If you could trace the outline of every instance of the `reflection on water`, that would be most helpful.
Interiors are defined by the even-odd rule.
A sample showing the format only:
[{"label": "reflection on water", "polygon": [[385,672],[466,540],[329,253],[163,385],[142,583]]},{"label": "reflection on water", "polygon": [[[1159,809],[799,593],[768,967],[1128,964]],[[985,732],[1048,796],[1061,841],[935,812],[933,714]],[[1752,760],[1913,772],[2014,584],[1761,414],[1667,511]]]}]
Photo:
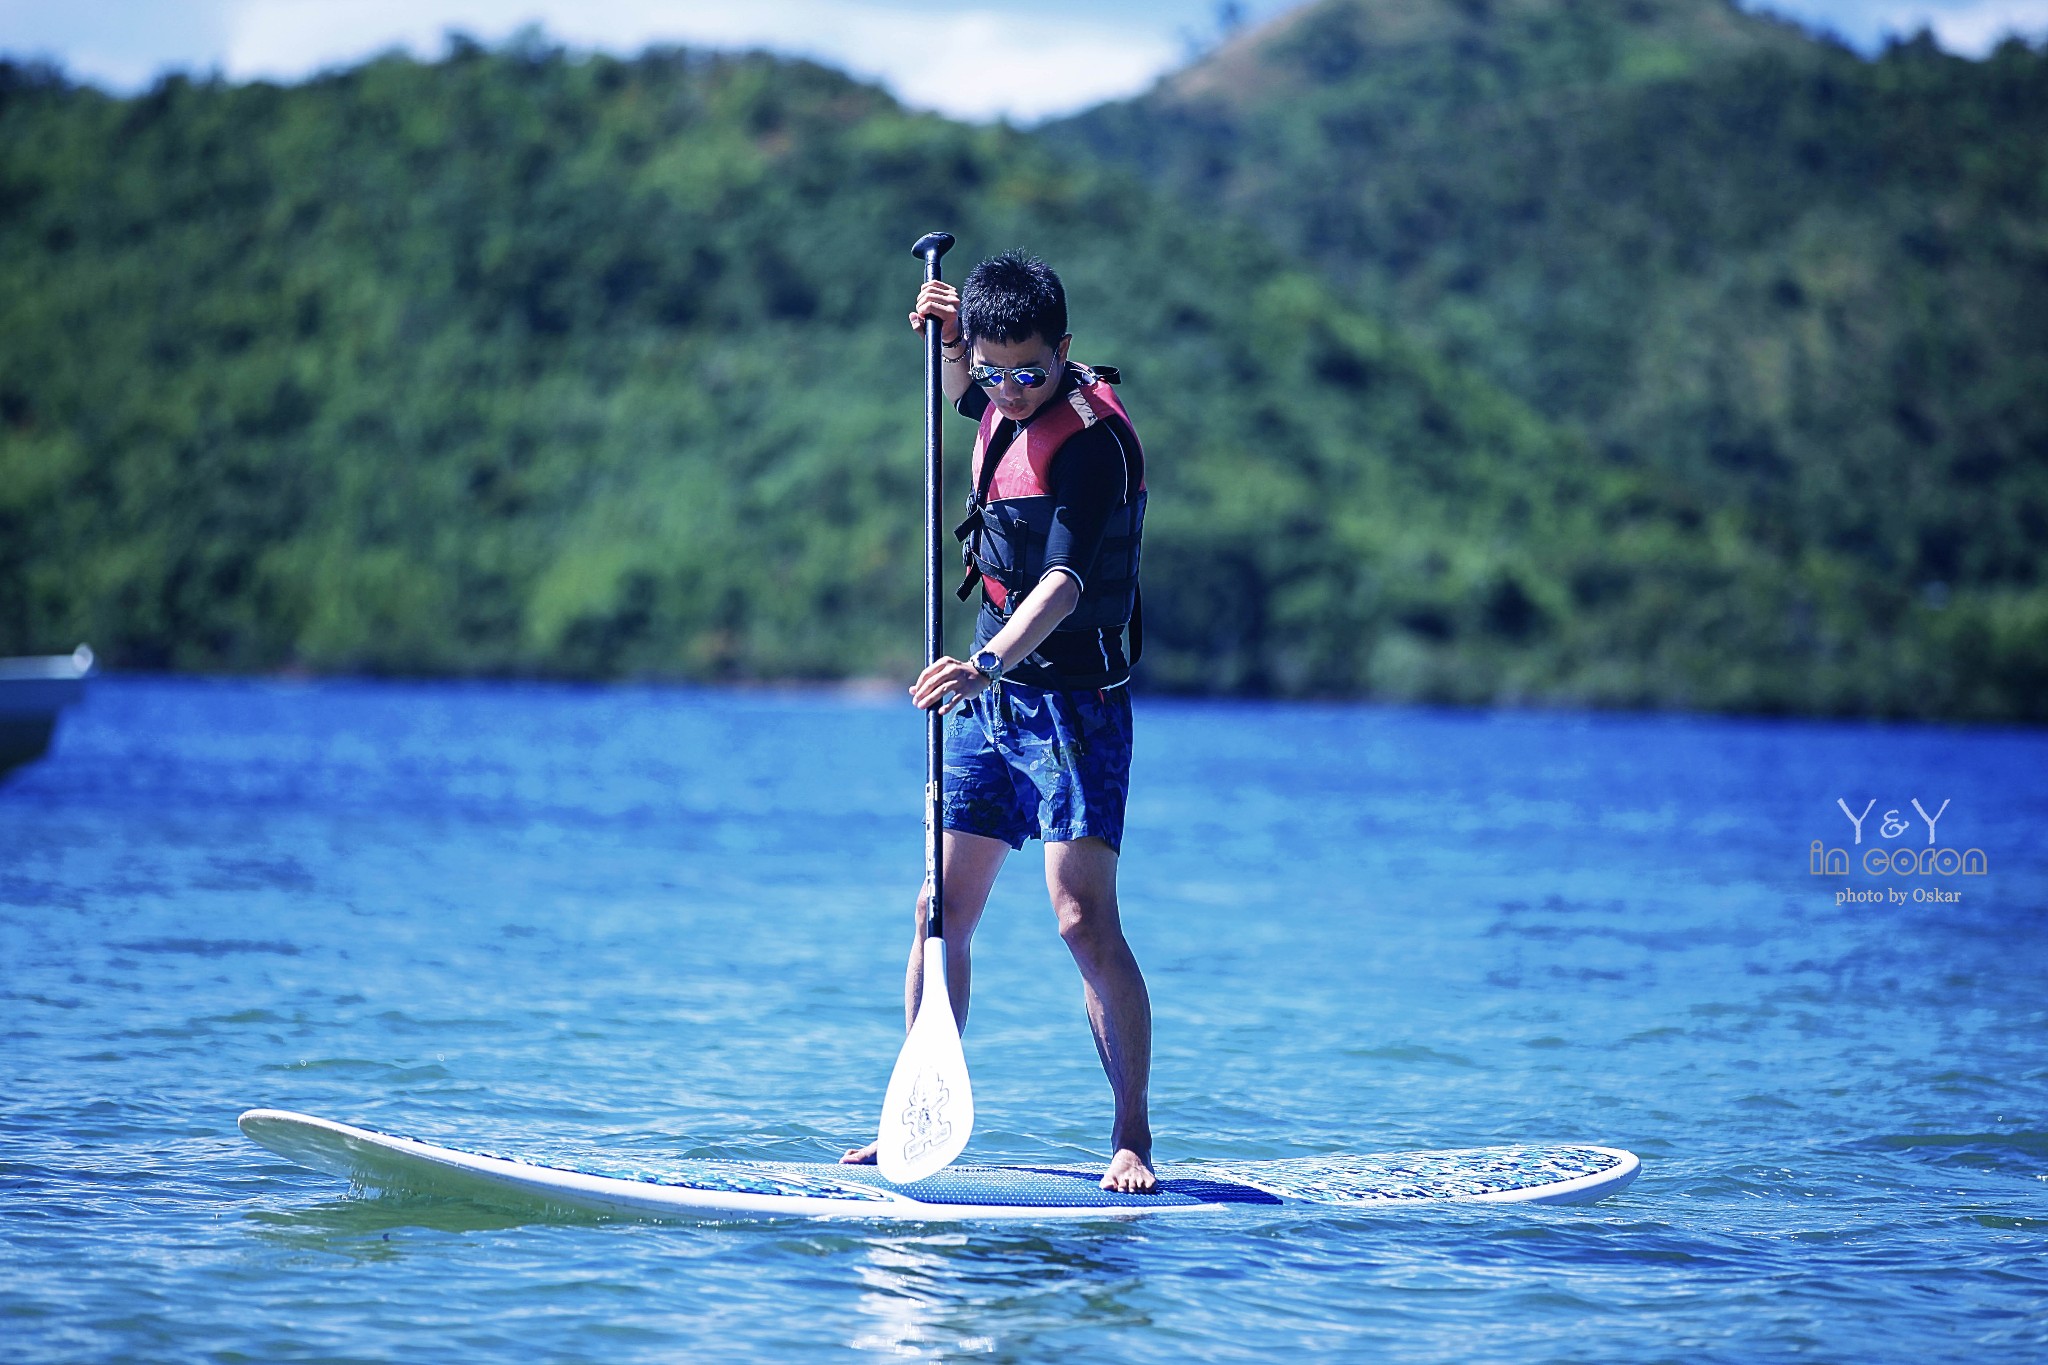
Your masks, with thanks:
[{"label": "reflection on water", "polygon": [[868,1238],[853,1270],[865,1288],[858,1305],[872,1325],[849,1342],[859,1350],[918,1356],[997,1350],[996,1338],[983,1335],[990,1323],[1002,1323],[1002,1352],[1029,1356],[1042,1337],[1094,1330],[1113,1332],[1148,1325],[1151,1314],[1133,1300],[1143,1281],[1135,1248],[1142,1235],[1125,1225],[1105,1225],[1076,1236],[1055,1238],[1005,1227]]},{"label": "reflection on water", "polygon": [[403,1195],[360,1195],[323,1201],[298,1209],[251,1209],[242,1215],[255,1235],[266,1242],[294,1251],[327,1253],[359,1259],[384,1260],[401,1256],[406,1243],[392,1239],[392,1233],[414,1230],[454,1233],[507,1229],[538,1222],[599,1222],[596,1217],[580,1218],[572,1210],[543,1208],[522,1212],[459,1200]]}]

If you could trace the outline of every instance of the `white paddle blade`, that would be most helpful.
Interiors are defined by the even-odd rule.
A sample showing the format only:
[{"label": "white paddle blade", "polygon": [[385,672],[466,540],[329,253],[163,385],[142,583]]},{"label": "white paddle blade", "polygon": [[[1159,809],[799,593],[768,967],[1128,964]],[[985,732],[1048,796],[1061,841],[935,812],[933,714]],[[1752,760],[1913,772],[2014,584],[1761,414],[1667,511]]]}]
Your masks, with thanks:
[{"label": "white paddle blade", "polygon": [[968,1073],[946,983],[944,943],[938,938],[926,938],[923,985],[918,1014],[901,1051],[886,1092],[879,1127],[878,1165],[884,1177],[903,1184],[933,1175],[956,1159],[969,1141],[973,1123],[973,1101]]}]

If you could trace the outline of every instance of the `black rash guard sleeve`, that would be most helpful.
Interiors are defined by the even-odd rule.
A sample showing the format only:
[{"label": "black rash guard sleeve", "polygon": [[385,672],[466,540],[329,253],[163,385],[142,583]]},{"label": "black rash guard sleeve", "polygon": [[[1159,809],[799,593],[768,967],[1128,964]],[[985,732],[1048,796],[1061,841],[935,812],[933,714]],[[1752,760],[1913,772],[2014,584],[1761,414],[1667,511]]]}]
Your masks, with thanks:
[{"label": "black rash guard sleeve", "polygon": [[1112,422],[1100,421],[1072,435],[1060,448],[1052,470],[1053,513],[1044,564],[1047,571],[1057,568],[1069,570],[1084,588],[1100,547],[1108,520],[1125,499],[1130,472],[1123,440]]}]

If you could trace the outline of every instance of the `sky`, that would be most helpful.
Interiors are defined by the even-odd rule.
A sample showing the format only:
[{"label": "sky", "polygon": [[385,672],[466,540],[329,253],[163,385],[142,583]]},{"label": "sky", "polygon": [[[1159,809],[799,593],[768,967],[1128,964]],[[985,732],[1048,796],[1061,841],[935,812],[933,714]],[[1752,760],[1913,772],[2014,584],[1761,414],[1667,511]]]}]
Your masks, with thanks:
[{"label": "sky", "polygon": [[[555,41],[627,55],[655,42],[736,49],[761,48],[820,60],[883,84],[907,104],[971,120],[1005,118],[1024,124],[1138,92],[1218,39],[1226,7],[1253,23],[1292,6],[1299,0],[1127,0],[1123,3],[1030,0],[1002,5],[963,0],[944,6],[909,0],[0,0],[0,53],[53,60],[72,77],[123,92],[143,89],[165,70],[290,81],[397,46],[429,58],[442,52],[450,28],[493,43],[536,23]],[[2048,0],[1755,0],[1755,4],[1873,49],[1889,35],[1929,28],[1950,51],[1977,56],[2014,30],[2037,41],[2048,34]]]}]

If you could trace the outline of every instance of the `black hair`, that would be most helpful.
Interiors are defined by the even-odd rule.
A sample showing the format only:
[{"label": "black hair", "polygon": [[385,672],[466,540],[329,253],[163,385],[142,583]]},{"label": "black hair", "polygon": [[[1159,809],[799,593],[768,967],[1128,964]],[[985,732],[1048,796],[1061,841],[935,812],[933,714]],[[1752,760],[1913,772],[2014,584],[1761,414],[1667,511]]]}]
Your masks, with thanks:
[{"label": "black hair", "polygon": [[1015,344],[1037,336],[1054,346],[1067,334],[1067,315],[1064,289],[1057,274],[1042,260],[1021,250],[1010,250],[983,261],[970,272],[964,283],[959,317],[962,337],[970,344],[979,339]]}]

